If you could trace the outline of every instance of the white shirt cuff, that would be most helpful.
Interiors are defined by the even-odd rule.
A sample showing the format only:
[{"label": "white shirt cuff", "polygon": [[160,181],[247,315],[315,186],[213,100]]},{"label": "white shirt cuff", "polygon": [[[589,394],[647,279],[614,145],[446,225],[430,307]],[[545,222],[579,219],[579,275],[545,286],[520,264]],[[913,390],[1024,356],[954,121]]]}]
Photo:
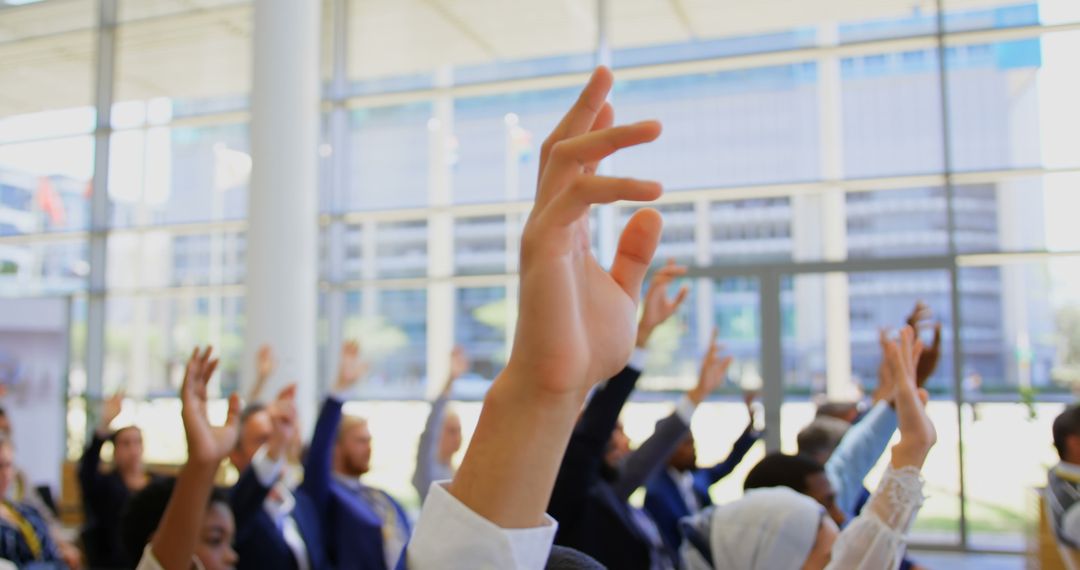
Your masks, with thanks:
[{"label": "white shirt cuff", "polygon": [[522,529],[503,529],[473,511],[448,492],[445,481],[432,484],[407,551],[408,567],[412,570],[423,570],[431,568],[446,568],[449,561],[456,568],[471,568],[496,569],[500,568],[539,569],[545,568],[558,526],[555,520],[545,514],[545,524],[539,527]]},{"label": "white shirt cuff", "polygon": [[675,411],[687,426],[690,426],[692,422],[692,418],[698,406],[685,395],[680,399],[676,405]]},{"label": "white shirt cuff", "polygon": [[254,455],[251,462],[251,467],[254,471],[257,479],[263,487],[272,487],[280,477],[284,468],[284,456],[274,460],[268,457],[268,446],[264,444]]},{"label": "white shirt cuff", "polygon": [[648,357],[648,349],[640,348],[635,347],[627,364],[628,367],[642,373],[646,365]]}]

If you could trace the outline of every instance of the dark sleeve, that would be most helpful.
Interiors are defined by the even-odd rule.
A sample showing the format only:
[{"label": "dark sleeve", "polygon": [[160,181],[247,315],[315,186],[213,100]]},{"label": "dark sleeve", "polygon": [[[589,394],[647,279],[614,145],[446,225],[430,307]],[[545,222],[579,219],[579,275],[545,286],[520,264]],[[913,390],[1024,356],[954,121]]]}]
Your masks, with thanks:
[{"label": "dark sleeve", "polygon": [[101,437],[95,429],[88,445],[79,461],[78,470],[78,478],[82,494],[84,505],[89,505],[93,502],[93,498],[101,495],[101,487],[105,477],[100,471],[101,459],[101,450],[107,440]]},{"label": "dark sleeve", "polygon": [[235,527],[240,531],[250,527],[251,522],[263,507],[264,502],[270,491],[269,487],[264,486],[259,480],[253,468],[249,466],[241,475],[235,486],[231,490],[229,494],[229,501],[235,520]]},{"label": "dark sleeve", "polygon": [[600,469],[605,451],[622,409],[632,392],[641,373],[633,368],[626,367],[594,392],[574,430],[559,470],[548,509],[550,515],[562,524],[568,524],[576,519],[591,485],[600,475]]},{"label": "dark sleeve", "polygon": [[320,511],[324,512],[329,502],[332,473],[332,452],[342,414],[342,402],[333,397],[328,397],[324,402],[317,421],[304,464],[304,478],[300,488],[315,504]]},{"label": "dark sleeve", "polygon": [[658,423],[654,432],[645,442],[630,454],[614,485],[617,496],[625,502],[637,488],[647,483],[666,463],[689,432],[689,427],[676,412],[672,414]]},{"label": "dark sleeve", "polygon": [[709,468],[699,470],[695,473],[695,477],[703,480],[707,488],[731,473],[741,462],[752,447],[762,436],[761,432],[755,431],[749,426],[736,441],[725,460]]}]

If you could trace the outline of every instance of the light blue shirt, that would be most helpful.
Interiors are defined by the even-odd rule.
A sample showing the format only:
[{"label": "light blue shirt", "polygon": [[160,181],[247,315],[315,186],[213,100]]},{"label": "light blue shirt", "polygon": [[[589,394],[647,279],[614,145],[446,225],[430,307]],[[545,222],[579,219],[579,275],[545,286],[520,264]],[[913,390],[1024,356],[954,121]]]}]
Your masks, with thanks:
[{"label": "light blue shirt", "polygon": [[836,493],[837,506],[850,519],[855,516],[854,511],[862,494],[865,478],[883,454],[898,426],[897,414],[887,402],[880,401],[859,421],[848,430],[825,465],[826,474]]}]

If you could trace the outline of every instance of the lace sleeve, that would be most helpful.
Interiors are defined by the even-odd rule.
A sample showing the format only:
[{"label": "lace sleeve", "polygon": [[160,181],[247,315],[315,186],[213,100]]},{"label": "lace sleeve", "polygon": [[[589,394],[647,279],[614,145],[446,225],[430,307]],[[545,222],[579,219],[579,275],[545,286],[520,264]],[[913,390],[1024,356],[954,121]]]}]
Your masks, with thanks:
[{"label": "lace sleeve", "polygon": [[890,467],[860,516],[854,520],[842,531],[834,545],[829,569],[875,570],[898,567],[903,551],[905,537],[923,501],[923,482],[919,470],[913,467],[897,469]]}]

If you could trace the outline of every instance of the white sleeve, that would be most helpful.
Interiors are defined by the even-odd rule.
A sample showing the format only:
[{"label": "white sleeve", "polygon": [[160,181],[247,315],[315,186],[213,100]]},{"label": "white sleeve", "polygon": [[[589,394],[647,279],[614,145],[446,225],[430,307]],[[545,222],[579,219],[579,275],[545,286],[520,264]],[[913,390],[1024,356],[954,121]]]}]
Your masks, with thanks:
[{"label": "white sleeve", "polygon": [[136,570],[164,570],[157,560],[152,551],[150,545],[147,545],[143,552],[143,554],[137,566]]},{"label": "white sleeve", "polygon": [[692,418],[698,406],[685,395],[677,402],[675,410],[676,414],[682,419],[683,423],[688,427],[692,425]]},{"label": "white sleeve", "polygon": [[627,364],[628,367],[638,372],[642,372],[646,366],[649,354],[647,349],[635,347]]},{"label": "white sleeve", "polygon": [[406,553],[409,570],[445,569],[545,569],[557,528],[556,521],[546,515],[546,523],[541,527],[522,529],[503,529],[474,512],[447,491],[444,482],[432,484]]},{"label": "white sleeve", "polygon": [[844,570],[873,570],[897,568],[903,555],[906,535],[924,499],[922,492],[924,482],[918,469],[911,467],[895,469],[890,466],[861,514],[842,531],[833,547],[832,558],[827,569]]},{"label": "white sleeve", "polygon": [[284,456],[275,460],[269,458],[267,445],[262,445],[252,458],[251,462],[251,466],[260,484],[266,487],[273,487],[281,476],[284,469]]}]

